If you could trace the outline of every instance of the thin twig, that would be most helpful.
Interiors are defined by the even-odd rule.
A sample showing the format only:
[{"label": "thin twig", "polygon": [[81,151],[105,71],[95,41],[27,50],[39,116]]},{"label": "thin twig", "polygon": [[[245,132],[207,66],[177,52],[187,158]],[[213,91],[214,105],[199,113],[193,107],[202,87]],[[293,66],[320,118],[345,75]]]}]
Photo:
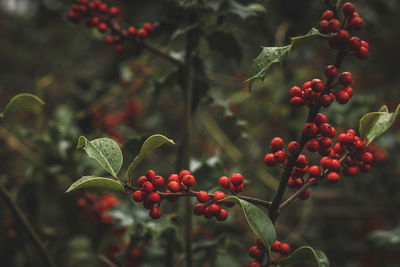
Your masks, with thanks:
[{"label": "thin twig", "polygon": [[118,266],[105,256],[101,254],[100,255],[99,253],[98,258],[108,266],[111,267],[118,267]]}]

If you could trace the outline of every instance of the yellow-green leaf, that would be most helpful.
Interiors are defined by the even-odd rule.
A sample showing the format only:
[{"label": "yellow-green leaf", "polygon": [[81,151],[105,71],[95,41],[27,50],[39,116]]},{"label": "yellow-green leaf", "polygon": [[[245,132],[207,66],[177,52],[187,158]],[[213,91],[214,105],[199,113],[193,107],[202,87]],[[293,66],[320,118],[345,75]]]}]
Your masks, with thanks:
[{"label": "yellow-green leaf", "polygon": [[0,112],[0,118],[9,116],[10,114],[23,110],[31,110],[35,109],[44,104],[44,102],[38,97],[32,94],[27,93],[23,93],[15,96],[9,101],[4,110],[1,114]]},{"label": "yellow-green leaf", "polygon": [[102,188],[107,189],[119,191],[124,191],[124,186],[119,182],[109,178],[100,177],[92,176],[84,176],[78,180],[71,185],[66,192],[67,193],[77,189],[83,188],[90,187]]},{"label": "yellow-green leaf", "polygon": [[330,264],[328,259],[325,254],[321,251],[319,250],[315,250],[311,247],[307,246],[304,246],[297,249],[291,253],[288,257],[283,258],[278,262],[283,266],[289,264],[295,264],[300,263],[306,261],[314,261],[318,267],[329,267]]}]

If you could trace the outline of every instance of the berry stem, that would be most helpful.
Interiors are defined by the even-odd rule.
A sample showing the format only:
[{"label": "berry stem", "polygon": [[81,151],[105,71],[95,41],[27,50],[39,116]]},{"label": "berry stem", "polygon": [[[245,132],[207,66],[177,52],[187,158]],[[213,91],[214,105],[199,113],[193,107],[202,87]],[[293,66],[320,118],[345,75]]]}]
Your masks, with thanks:
[{"label": "berry stem", "polygon": [[40,255],[45,263],[47,267],[55,267],[55,265],[47,252],[45,247],[41,240],[36,232],[24,216],[22,212],[12,198],[10,194],[2,184],[0,184],[0,197],[8,207],[11,211],[20,224],[26,232],[28,236],[37,249]]},{"label": "berry stem", "polygon": [[[280,183],[277,191],[273,199],[272,204],[269,215],[269,217],[274,224],[279,215],[279,207],[282,201],[287,185],[289,179],[296,162],[296,161],[300,154],[296,155],[292,155],[288,157],[288,161],[285,169],[281,176]],[[313,122],[321,107],[320,101],[318,101],[310,107],[307,119],[307,122]],[[341,65],[346,55],[345,50],[346,46],[344,44],[339,50],[336,57],[334,65],[338,70]],[[321,95],[325,94],[330,92],[332,84],[334,80],[329,78],[326,82],[324,91]],[[300,146],[300,151],[302,151],[309,138],[302,134],[299,142]],[[303,191],[309,187],[310,185],[303,190]],[[303,187],[307,185],[307,182]]]}]

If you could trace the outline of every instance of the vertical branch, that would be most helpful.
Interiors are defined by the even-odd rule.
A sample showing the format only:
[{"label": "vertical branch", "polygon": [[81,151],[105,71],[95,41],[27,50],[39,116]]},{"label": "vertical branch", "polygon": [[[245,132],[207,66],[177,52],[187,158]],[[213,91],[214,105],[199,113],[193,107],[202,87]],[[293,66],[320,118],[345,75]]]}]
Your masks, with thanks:
[{"label": "vertical branch", "polygon": [[39,238],[39,237],[35,231],[29,223],[25,218],[19,208],[13,200],[8,192],[2,184],[0,184],[0,197],[12,212],[16,219],[21,225],[24,229],[34,245],[37,249],[40,255],[45,263],[47,267],[55,267],[55,266],[47,252],[45,247]]}]

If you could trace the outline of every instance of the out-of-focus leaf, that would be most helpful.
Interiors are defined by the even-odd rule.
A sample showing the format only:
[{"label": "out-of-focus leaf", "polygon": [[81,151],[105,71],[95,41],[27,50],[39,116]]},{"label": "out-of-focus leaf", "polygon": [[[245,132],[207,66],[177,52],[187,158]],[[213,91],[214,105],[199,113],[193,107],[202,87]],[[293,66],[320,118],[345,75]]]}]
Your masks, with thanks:
[{"label": "out-of-focus leaf", "polygon": [[325,254],[321,251],[319,250],[315,250],[311,247],[307,246],[304,246],[299,248],[294,251],[288,256],[284,258],[283,258],[278,262],[283,266],[289,264],[295,264],[300,263],[306,261],[314,261],[317,265],[319,267],[329,267],[330,264],[328,259]]},{"label": "out-of-focus leaf", "polygon": [[388,249],[393,250],[400,248],[400,227],[398,227],[391,230],[385,231],[376,231],[369,235],[368,238],[369,242],[374,246],[378,248]]},{"label": "out-of-focus leaf", "polygon": [[44,104],[44,102],[38,97],[34,95],[27,93],[23,93],[15,96],[9,101],[4,110],[0,114],[0,118],[6,117],[13,113],[23,110],[32,110],[37,108]]},{"label": "out-of-focus leaf", "polygon": [[223,2],[220,7],[220,11],[223,13],[231,13],[237,15],[243,19],[247,19],[249,17],[258,15],[257,14],[257,12],[264,12],[266,11],[265,7],[259,4],[251,4],[247,6],[243,5],[235,0],[227,0]]},{"label": "out-of-focus leaf", "polygon": [[67,193],[77,189],[89,187],[94,187],[107,189],[119,191],[124,191],[124,187],[121,183],[110,178],[99,177],[93,176],[84,176],[78,180],[71,185],[66,192]]},{"label": "out-of-focus leaf", "polygon": [[94,159],[108,172],[113,176],[116,177],[122,165],[123,160],[123,156],[121,151],[117,143],[113,140],[109,138],[101,138],[90,141],[84,136],[79,136],[78,142],[77,149],[83,148],[89,156]]},{"label": "out-of-focus leaf", "polygon": [[363,116],[360,121],[359,129],[360,137],[369,141],[367,142],[369,143],[377,137],[384,133],[385,131],[389,129],[394,122],[400,110],[400,105],[398,105],[394,113],[390,113],[385,105],[380,108],[378,112],[374,112],[368,113]]}]

